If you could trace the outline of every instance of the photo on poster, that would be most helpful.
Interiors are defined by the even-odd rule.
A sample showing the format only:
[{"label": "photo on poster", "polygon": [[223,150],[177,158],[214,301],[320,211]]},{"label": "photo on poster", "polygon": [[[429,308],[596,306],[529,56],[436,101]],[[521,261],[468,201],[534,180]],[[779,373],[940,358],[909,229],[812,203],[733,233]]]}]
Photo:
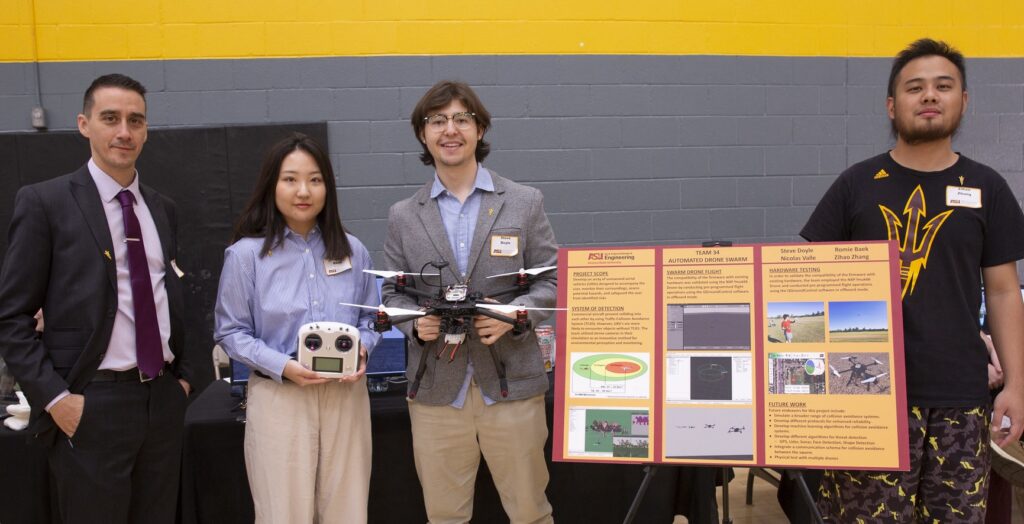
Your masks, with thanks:
[{"label": "photo on poster", "polygon": [[749,350],[751,346],[751,321],[750,304],[667,304],[667,342],[666,346],[669,351],[693,350]]},{"label": "photo on poster", "polygon": [[649,458],[649,412],[645,409],[584,408],[575,407],[570,409],[569,419],[569,454],[591,456]]},{"label": "photo on poster", "polygon": [[829,341],[837,343],[855,343],[878,342],[884,343],[889,341],[888,303],[884,301],[842,301],[828,303],[828,317]]},{"label": "photo on poster", "polygon": [[768,353],[768,393],[773,394],[824,394],[826,382],[825,374],[826,370],[825,353]]},{"label": "photo on poster", "polygon": [[665,400],[673,402],[730,403],[745,404],[751,402],[753,393],[753,360],[748,352],[726,355],[719,353],[672,353],[665,357]]},{"label": "photo on poster", "polygon": [[765,329],[768,342],[773,343],[825,343],[825,313],[824,302],[768,302]]},{"label": "photo on poster", "polygon": [[691,360],[691,398],[695,400],[730,400],[732,391],[732,381],[731,358],[727,357],[696,357]]},{"label": "photo on poster", "polygon": [[605,353],[575,352],[570,355],[572,370],[570,377],[571,385],[571,396],[577,398],[595,397],[600,398],[622,398],[645,399],[650,397],[650,355],[646,353]]},{"label": "photo on poster", "polygon": [[729,460],[753,460],[755,434],[753,424],[753,408],[744,408],[671,407],[666,410],[664,451],[666,458],[686,459]]},{"label": "photo on poster", "polygon": [[832,394],[852,394],[856,395],[871,394],[889,394],[891,390],[889,356],[885,353],[849,353],[833,352],[828,355],[828,364],[830,374],[828,392]]}]

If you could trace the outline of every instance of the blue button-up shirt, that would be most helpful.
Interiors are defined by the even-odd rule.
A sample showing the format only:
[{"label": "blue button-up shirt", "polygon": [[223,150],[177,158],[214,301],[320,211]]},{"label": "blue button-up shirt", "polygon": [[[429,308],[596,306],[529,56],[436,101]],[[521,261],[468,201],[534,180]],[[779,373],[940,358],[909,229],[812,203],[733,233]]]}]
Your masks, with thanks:
[{"label": "blue button-up shirt", "polygon": [[372,268],[372,260],[362,243],[352,235],[347,236],[353,252],[349,260],[351,268],[331,276],[327,276],[324,255],[326,250],[319,228],[314,228],[305,239],[286,227],[283,242],[264,257],[259,256],[264,238],[243,238],[226,250],[215,311],[215,339],[232,358],[279,381],[286,363],[297,351],[298,331],[303,324],[319,321],[341,322],[358,327],[361,344],[371,353],[381,336],[369,328],[376,311],[339,305],[343,302],[378,306],[380,299],[373,276],[362,271]]},{"label": "blue button-up shirt", "polygon": [[[435,172],[430,198],[436,199],[451,248],[456,258],[455,262],[459,272],[465,279],[467,275],[469,256],[471,245],[479,215],[483,192],[494,192],[493,180],[490,174],[482,165],[478,164],[474,188],[464,202],[460,202],[457,197],[447,190]],[[456,408],[463,408],[474,369],[471,359],[468,363],[466,377],[458,395],[450,405]],[[481,392],[487,406],[495,402]]]}]

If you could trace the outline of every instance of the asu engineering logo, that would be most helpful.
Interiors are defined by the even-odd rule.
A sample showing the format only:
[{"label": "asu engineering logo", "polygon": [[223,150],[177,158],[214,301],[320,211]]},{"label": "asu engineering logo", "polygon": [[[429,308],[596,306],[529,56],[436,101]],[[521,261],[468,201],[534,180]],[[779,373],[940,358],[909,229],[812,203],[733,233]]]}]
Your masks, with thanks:
[{"label": "asu engineering logo", "polygon": [[917,280],[922,270],[926,268],[930,250],[939,230],[954,210],[944,211],[922,225],[922,221],[928,216],[923,191],[919,185],[913,191],[907,201],[902,214],[906,216],[906,225],[902,222],[897,214],[883,205],[879,206],[887,227],[888,239],[897,241],[900,252],[900,273],[902,288],[901,298],[905,298],[908,293],[912,294]]},{"label": "asu engineering logo", "polygon": [[614,252],[592,252],[588,254],[588,261],[604,261],[608,262],[619,261],[635,261],[636,256],[630,252],[624,252],[620,253]]}]

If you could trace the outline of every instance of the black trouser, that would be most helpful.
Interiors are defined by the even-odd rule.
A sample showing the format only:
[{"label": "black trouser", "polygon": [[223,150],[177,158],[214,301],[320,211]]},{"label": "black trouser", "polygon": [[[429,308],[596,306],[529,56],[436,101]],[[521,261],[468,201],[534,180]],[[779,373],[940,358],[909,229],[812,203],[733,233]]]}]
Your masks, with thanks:
[{"label": "black trouser", "polygon": [[181,450],[186,399],[184,390],[173,375],[166,373],[150,382],[125,381],[91,382],[84,390],[84,409],[77,431],[71,439],[60,433],[49,455],[49,464],[56,487],[59,512],[64,523],[175,523],[178,496]]}]

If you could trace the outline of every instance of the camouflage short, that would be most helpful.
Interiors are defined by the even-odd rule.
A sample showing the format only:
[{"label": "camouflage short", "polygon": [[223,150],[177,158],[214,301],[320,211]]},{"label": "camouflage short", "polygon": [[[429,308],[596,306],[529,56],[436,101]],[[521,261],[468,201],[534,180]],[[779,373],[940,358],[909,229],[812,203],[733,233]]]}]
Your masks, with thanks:
[{"label": "camouflage short", "polygon": [[925,408],[911,407],[909,414],[910,471],[904,472],[827,470],[819,489],[818,507],[827,522],[866,524],[881,523],[979,523],[984,521],[988,488],[989,456],[989,409],[985,407],[972,408]]}]

